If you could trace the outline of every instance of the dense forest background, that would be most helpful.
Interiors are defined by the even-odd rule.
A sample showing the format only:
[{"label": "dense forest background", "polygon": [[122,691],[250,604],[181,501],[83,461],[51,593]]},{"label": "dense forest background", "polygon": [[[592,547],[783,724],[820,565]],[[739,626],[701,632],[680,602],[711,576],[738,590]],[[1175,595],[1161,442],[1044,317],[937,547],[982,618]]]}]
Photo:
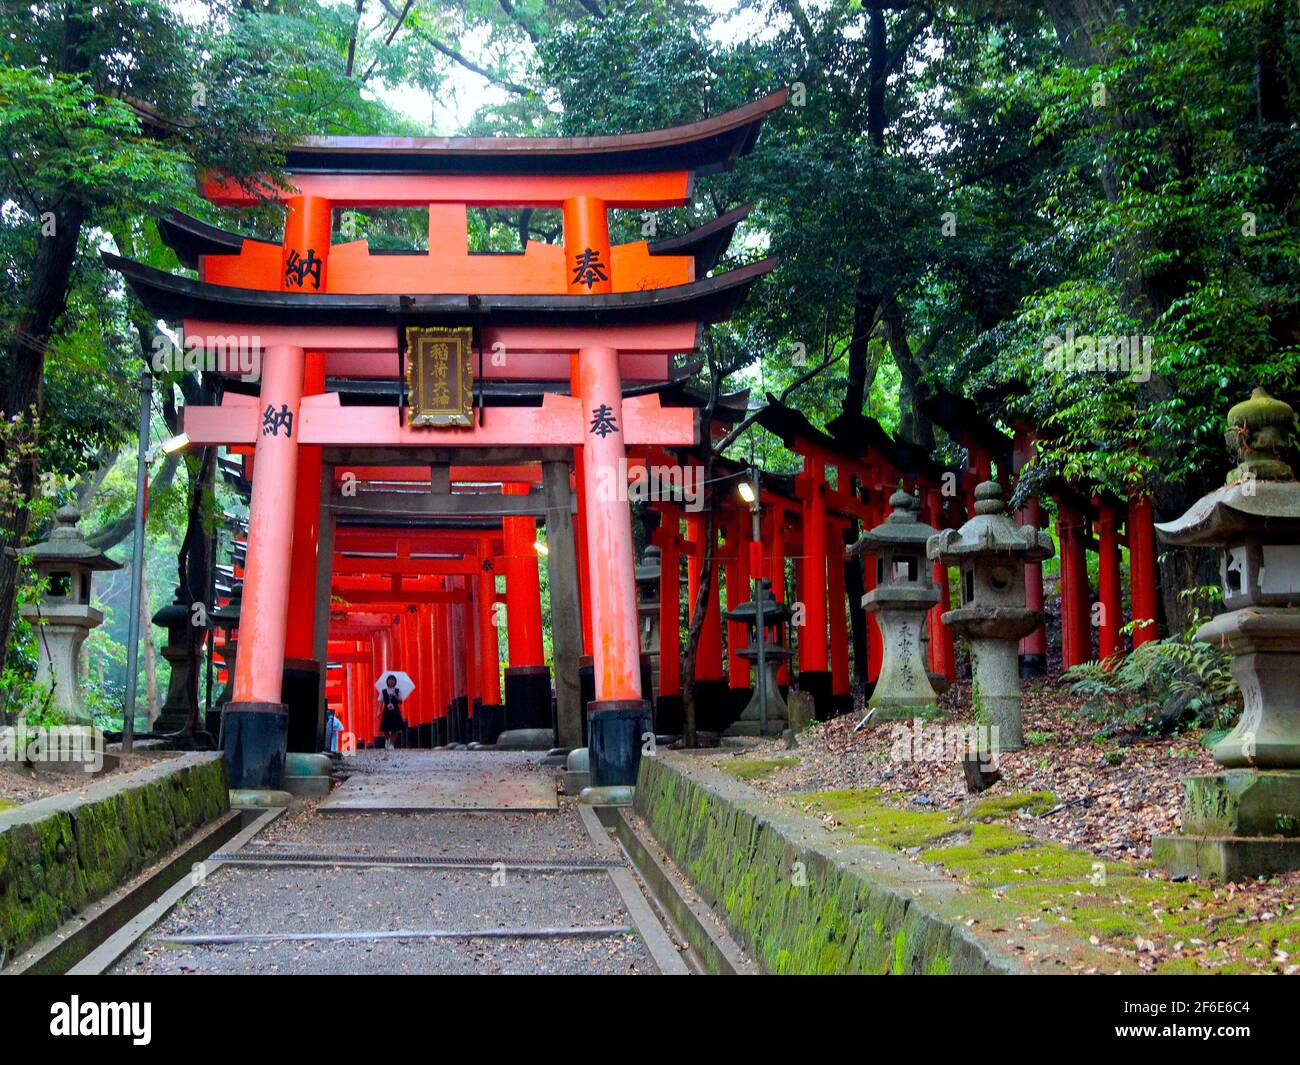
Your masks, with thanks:
[{"label": "dense forest background", "polygon": [[[172,206],[253,236],[278,237],[277,209],[220,212],[197,197],[195,171],[215,165],[241,177],[275,172],[279,146],[301,134],[591,134],[648,130],[698,120],[789,85],[792,102],[767,122],[758,149],[733,172],[702,180],[690,208],[616,218],[620,239],[673,236],[748,201],[755,206],[720,269],[774,254],[781,264],[730,324],[713,329],[713,369],[729,387],[776,393],[831,352],[841,357],[790,397],[818,425],[843,411],[862,412],[947,461],[959,452],[918,406],[935,387],[974,398],[1003,429],[1020,420],[1041,428],[1040,455],[1018,493],[1060,476],[1084,491],[1150,489],[1162,519],[1176,514],[1224,475],[1223,413],[1258,384],[1296,403],[1300,345],[1300,11],[1291,0],[1090,0],[922,2],[907,0],[556,0],[352,0],[4,2],[0,15],[0,542],[0,689],[20,706],[29,698],[35,643],[13,606],[38,592],[11,549],[43,536],[58,505],[75,502],[90,540],[119,558],[130,558],[139,372],[153,372],[153,440],[172,435],[182,403],[209,400],[217,383],[193,372],[152,370],[161,332],[98,259],[102,248],[179,271],[150,217]],[[148,614],[172,600],[205,601],[214,527],[229,506],[210,454],[154,452],[150,465]],[[1043,357],[1046,342],[1073,334],[1149,337],[1151,376],[1054,370]],[[120,572],[98,586],[109,619],[89,647],[92,696],[106,713],[120,711],[129,580]],[[482,250],[562,239],[552,211],[475,211],[470,238]],[[420,247],[423,223],[410,211],[376,211],[339,217],[340,237],[367,237],[375,247]],[[1207,581],[1180,552],[1161,557],[1166,629],[1186,627],[1187,591]],[[791,462],[775,441],[753,428],[733,448],[775,469]],[[156,649],[140,666],[143,692],[158,662]]]}]

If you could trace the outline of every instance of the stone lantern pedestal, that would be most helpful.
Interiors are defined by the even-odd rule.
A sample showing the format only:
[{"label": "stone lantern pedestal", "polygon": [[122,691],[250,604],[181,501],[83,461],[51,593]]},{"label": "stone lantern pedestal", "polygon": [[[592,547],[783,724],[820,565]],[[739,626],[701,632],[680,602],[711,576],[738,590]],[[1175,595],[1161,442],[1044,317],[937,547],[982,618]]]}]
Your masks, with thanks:
[{"label": "stone lantern pedestal", "polygon": [[61,712],[65,724],[91,726],[92,718],[82,701],[79,683],[79,659],[82,646],[89,633],[103,621],[103,613],[90,605],[93,572],[119,569],[120,565],[87,543],[77,524],[81,516],[74,506],[64,506],[56,514],[57,526],[48,539],[27,549],[37,573],[47,584],[42,602],[22,605],[19,612],[36,629],[38,654],[36,684],[53,688],[51,706]]},{"label": "stone lantern pedestal", "polygon": [[1153,838],[1153,857],[1176,875],[1198,875],[1230,880],[1300,869],[1300,610],[1300,485],[1282,456],[1294,427],[1293,409],[1257,388],[1250,399],[1230,409],[1227,440],[1241,460],[1222,487],[1202,498],[1178,520],[1155,526],[1165,542],[1177,546],[1211,546],[1219,548],[1226,611],[1199,628],[1195,638],[1222,648],[1232,656],[1232,671],[1243,694],[1243,710],[1239,723],[1212,751],[1226,772],[1185,778],[1181,836]]},{"label": "stone lantern pedestal", "polygon": [[928,558],[960,567],[961,606],[942,615],[944,625],[970,642],[972,654],[972,695],[978,724],[992,727],[996,751],[1013,751],[1023,749],[1018,644],[1043,621],[1042,613],[1025,608],[1025,563],[1047,559],[1055,551],[1050,535],[1031,526],[1016,527],[1006,515],[1002,486],[989,480],[975,488],[975,515],[958,530],[948,529],[928,540]]},{"label": "stone lantern pedestal", "polygon": [[161,654],[170,666],[169,686],[164,703],[153,727],[156,732],[164,733],[177,732],[185,729],[190,720],[190,692],[192,680],[192,665],[195,660],[189,645],[193,637],[190,611],[180,597],[181,593],[179,587],[173,602],[152,615],[152,623],[167,630],[168,638]]},{"label": "stone lantern pedestal", "polygon": [[882,657],[879,675],[868,704],[877,711],[876,720],[910,719],[919,708],[935,705],[937,697],[930,680],[923,643],[926,614],[939,600],[940,594],[932,579],[932,568],[927,564],[926,545],[937,530],[919,520],[919,501],[909,493],[899,490],[890,497],[892,512],[884,522],[863,534],[849,550],[873,556],[876,564],[876,585],[861,601],[866,611],[875,612],[882,639]]}]

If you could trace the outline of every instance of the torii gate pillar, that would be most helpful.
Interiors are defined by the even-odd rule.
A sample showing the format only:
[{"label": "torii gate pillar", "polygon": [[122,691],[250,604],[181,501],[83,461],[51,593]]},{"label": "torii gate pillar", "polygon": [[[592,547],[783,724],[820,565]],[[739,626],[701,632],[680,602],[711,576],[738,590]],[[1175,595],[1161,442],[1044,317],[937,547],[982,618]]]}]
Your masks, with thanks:
[{"label": "torii gate pillar", "polygon": [[650,704],[642,695],[635,584],[635,565],[630,508],[624,492],[611,491],[626,460],[618,353],[612,347],[584,347],[579,354],[581,398],[588,423],[583,449],[586,484],[586,517],[595,676],[595,698],[587,707],[592,786],[634,785],[643,735],[652,731]]},{"label": "torii gate pillar", "polygon": [[303,389],[305,354],[301,347],[273,344],[264,353],[260,406],[264,414],[254,453],[255,476],[252,490],[240,626],[241,651],[236,662],[233,698],[222,711],[221,741],[231,789],[282,787],[288,722],[288,710],[281,700],[289,595],[298,457],[299,410]]}]

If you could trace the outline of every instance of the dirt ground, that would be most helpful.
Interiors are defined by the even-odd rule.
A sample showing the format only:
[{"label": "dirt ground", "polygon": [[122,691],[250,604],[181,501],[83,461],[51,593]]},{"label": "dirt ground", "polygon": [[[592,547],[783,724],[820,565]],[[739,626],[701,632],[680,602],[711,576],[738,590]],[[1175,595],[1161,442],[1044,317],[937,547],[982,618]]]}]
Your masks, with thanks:
[{"label": "dirt ground", "polygon": [[119,767],[109,773],[97,775],[79,772],[67,773],[39,772],[22,763],[0,764],[0,810],[56,795],[79,790],[97,782],[147,767],[160,759],[175,756],[164,752],[133,752],[128,755],[113,751],[120,758]]}]

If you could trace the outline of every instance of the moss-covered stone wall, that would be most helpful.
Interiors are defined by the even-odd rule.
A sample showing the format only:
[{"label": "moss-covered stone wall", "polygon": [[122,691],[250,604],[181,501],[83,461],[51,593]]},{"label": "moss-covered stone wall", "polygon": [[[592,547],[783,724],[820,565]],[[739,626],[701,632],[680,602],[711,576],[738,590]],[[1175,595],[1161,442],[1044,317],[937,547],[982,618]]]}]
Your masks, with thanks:
[{"label": "moss-covered stone wall", "polygon": [[1050,935],[1020,933],[1017,915],[1000,901],[971,892],[942,874],[884,849],[838,840],[814,818],[777,803],[740,781],[711,768],[690,754],[661,753],[642,760],[634,804],[660,843],[762,969],[775,973],[864,973],[931,974],[1085,971],[1103,960],[1089,946]]},{"label": "moss-covered stone wall", "polygon": [[0,811],[0,957],[6,960],[53,930],[89,903],[104,896],[229,808],[224,766],[219,753],[195,753],[162,760],[157,765],[117,778],[109,778],[77,791]]}]

